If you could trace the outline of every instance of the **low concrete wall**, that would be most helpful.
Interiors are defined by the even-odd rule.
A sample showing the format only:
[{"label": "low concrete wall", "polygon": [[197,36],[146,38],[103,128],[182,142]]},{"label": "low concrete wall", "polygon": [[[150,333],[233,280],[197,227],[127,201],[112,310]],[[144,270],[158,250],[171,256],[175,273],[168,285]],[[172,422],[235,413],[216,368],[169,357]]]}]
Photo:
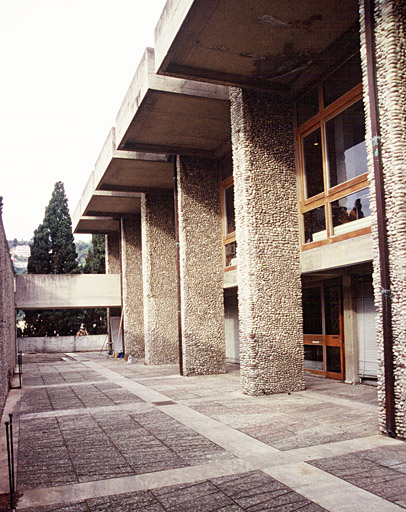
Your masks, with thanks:
[{"label": "low concrete wall", "polygon": [[121,287],[119,274],[49,274],[45,275],[39,274],[16,275],[16,292],[15,297],[16,307],[23,310],[36,309],[57,309],[121,307]]},{"label": "low concrete wall", "polygon": [[17,348],[25,353],[31,352],[44,353],[48,353],[100,351],[104,344],[104,349],[107,349],[107,334],[101,335],[75,336],[38,337],[21,337],[17,338]]}]

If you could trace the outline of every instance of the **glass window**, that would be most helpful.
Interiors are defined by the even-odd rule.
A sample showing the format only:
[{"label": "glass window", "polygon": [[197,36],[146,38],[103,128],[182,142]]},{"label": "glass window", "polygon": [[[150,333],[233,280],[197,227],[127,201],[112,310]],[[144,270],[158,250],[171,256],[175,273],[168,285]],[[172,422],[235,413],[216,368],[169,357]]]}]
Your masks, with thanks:
[{"label": "glass window", "polygon": [[331,284],[325,284],[324,287],[325,320],[325,335],[340,335],[340,291],[338,282]]},{"label": "glass window", "polygon": [[235,221],[234,198],[234,185],[233,185],[225,189],[225,200],[226,222],[226,235],[230,234],[235,232]]},{"label": "glass window", "polygon": [[223,181],[233,175],[233,164],[232,157],[230,157],[223,161],[223,162],[221,166],[222,174],[222,181]]},{"label": "glass window", "polygon": [[297,125],[299,126],[319,112],[319,106],[318,87],[307,93],[307,94],[297,102]]},{"label": "glass window", "polygon": [[334,230],[335,235],[370,225],[370,215],[369,188],[366,188],[344,197],[330,203]]},{"label": "glass window", "polygon": [[305,243],[313,242],[327,238],[325,216],[325,210],[324,205],[315,209],[309,211],[303,214],[304,225]]},{"label": "glass window", "polygon": [[320,128],[312,132],[303,138],[303,163],[305,183],[305,194],[306,198],[312,197],[324,191],[324,189],[322,155],[321,140],[321,131]]},{"label": "glass window", "polygon": [[237,243],[234,241],[225,245],[225,266],[228,267],[233,266],[237,264]]},{"label": "glass window", "polygon": [[341,373],[342,369],[341,368],[341,348],[337,346],[326,346],[326,372]]},{"label": "glass window", "polygon": [[358,84],[362,82],[362,76],[360,54],[358,53],[350,59],[323,81],[323,96],[324,108],[334,101],[338,99]]},{"label": "glass window", "polygon": [[322,371],[324,370],[323,359],[323,346],[317,345],[304,345],[304,365],[305,369],[310,370],[317,370]]},{"label": "glass window", "polygon": [[322,312],[321,291],[321,287],[315,287],[313,288],[307,288],[303,289],[302,297],[303,311],[303,328],[304,334],[322,334]]},{"label": "glass window", "polygon": [[364,112],[362,101],[358,101],[353,105],[342,112],[333,118],[326,122],[325,128],[328,160],[329,178],[329,188],[333,187],[367,172],[367,159],[365,137]]}]

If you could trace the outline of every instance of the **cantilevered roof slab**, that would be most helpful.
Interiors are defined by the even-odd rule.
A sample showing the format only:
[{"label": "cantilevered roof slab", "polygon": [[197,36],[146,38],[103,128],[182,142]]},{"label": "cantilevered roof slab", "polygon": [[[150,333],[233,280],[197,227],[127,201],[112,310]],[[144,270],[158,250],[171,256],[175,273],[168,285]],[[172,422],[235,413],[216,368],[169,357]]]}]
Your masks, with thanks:
[{"label": "cantilevered roof slab", "polygon": [[[298,88],[296,82],[303,72],[314,66],[321,69],[332,64],[331,58],[338,60],[344,56],[350,41],[359,41],[357,22],[358,18],[358,0],[282,0],[272,2],[268,0],[168,0],[155,30],[156,71],[161,74],[236,86],[262,88],[286,93]],[[329,56],[326,63],[325,55],[327,48]]]},{"label": "cantilevered roof slab", "polygon": [[89,216],[83,216],[73,223],[74,228],[73,232],[77,234],[104,234],[115,233],[120,231],[120,221],[111,217]]},{"label": "cantilevered roof slab", "polygon": [[112,128],[103,146],[95,166],[93,185],[93,190],[119,191],[151,193],[169,190],[173,190],[173,164],[170,157],[165,154],[159,154],[130,151],[123,151],[117,150],[116,137],[116,129]]},{"label": "cantilevered roof slab", "polygon": [[116,119],[116,134],[118,150],[157,153],[195,155],[211,157],[223,156],[225,146],[230,144],[231,135],[228,88],[216,85],[155,75],[154,49],[148,48],[145,53],[127,93]]}]

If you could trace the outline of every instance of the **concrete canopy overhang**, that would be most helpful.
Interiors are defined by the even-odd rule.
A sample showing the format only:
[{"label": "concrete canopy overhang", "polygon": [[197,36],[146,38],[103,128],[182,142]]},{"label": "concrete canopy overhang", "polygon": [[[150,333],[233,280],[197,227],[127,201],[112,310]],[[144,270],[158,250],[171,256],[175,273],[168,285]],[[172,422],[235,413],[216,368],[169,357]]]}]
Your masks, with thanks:
[{"label": "concrete canopy overhang", "polygon": [[125,151],[143,151],[153,153],[162,153],[217,157],[221,156],[231,148],[231,134],[228,87],[156,75],[155,66],[154,49],[147,48],[123,102],[116,120],[117,149]]},{"label": "concrete canopy overhang", "polygon": [[275,91],[283,94],[300,91],[306,82],[311,82],[311,77],[306,75],[320,76],[330,67],[347,56],[349,52],[347,46],[359,45],[358,24],[358,0],[283,0],[275,3],[264,0],[168,0],[155,30],[156,71],[161,74],[222,84]]}]

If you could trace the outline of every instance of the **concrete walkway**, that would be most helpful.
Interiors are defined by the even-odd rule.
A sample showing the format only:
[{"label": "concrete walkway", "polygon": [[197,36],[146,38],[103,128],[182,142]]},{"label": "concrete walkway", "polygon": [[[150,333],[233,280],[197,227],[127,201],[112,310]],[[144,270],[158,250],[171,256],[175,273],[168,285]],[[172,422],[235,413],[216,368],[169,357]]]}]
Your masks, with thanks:
[{"label": "concrete walkway", "polygon": [[[87,354],[29,355],[24,358],[23,391],[11,390],[5,413],[13,412],[18,438],[18,489],[22,494],[17,509],[27,512],[136,511],[158,512],[261,511],[369,511],[387,512],[406,509],[406,443],[379,435],[377,425],[376,389],[368,386],[352,386],[313,377],[307,377],[307,390],[300,393],[255,397],[240,394],[238,367],[231,365],[226,375],[181,378],[175,365],[146,366],[141,363],[130,364],[98,354]],[[4,430],[2,426],[2,459],[0,463],[0,492],[6,492],[8,486],[4,450]]]}]

